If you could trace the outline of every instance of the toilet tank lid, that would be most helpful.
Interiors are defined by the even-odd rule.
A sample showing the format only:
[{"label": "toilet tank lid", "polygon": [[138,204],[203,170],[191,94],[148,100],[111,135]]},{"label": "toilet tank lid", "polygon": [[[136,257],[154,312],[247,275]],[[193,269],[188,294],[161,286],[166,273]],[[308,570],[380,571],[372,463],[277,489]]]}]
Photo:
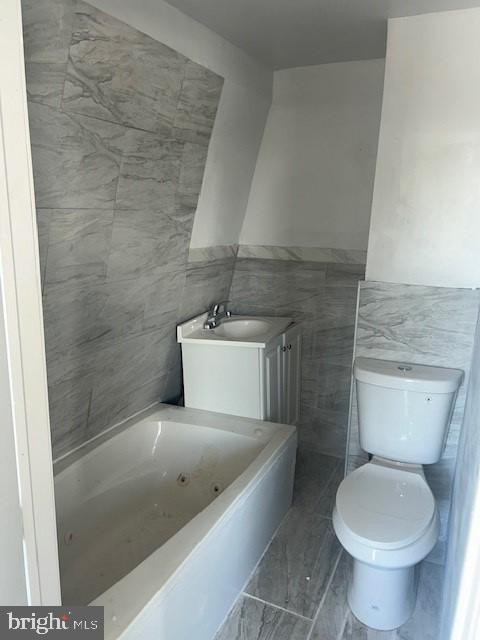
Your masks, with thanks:
[{"label": "toilet tank lid", "polygon": [[362,357],[356,357],[354,364],[354,377],[358,381],[386,388],[399,389],[412,391],[442,394],[455,392],[462,383],[464,375],[463,370],[395,361],[384,360]]}]

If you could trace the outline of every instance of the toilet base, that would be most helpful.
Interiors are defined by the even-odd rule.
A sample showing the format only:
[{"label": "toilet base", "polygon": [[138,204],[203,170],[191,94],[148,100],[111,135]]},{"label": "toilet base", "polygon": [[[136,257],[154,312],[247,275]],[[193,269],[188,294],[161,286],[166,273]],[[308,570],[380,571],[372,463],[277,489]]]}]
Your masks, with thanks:
[{"label": "toilet base", "polygon": [[409,619],[413,612],[415,606],[417,589],[416,566],[397,569],[387,569],[371,566],[354,558],[353,569],[348,591],[348,603],[354,615],[363,623],[372,628],[380,630],[391,630],[399,627]]}]

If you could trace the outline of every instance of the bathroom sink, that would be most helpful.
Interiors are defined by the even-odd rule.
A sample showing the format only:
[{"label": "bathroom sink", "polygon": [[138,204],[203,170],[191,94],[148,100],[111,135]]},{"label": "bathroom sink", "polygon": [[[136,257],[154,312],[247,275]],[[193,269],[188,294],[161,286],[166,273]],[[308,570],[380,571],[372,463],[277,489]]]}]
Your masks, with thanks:
[{"label": "bathroom sink", "polygon": [[207,313],[203,313],[177,327],[177,338],[179,343],[192,343],[212,346],[241,347],[264,348],[272,339],[281,334],[292,324],[292,318],[276,317],[258,317],[247,315],[241,315],[222,318],[218,325],[212,329],[205,329],[205,322],[207,318]]},{"label": "bathroom sink", "polygon": [[262,319],[231,319],[225,321],[213,330],[216,336],[233,339],[242,339],[251,338],[265,334],[270,329],[272,325],[270,321]]}]

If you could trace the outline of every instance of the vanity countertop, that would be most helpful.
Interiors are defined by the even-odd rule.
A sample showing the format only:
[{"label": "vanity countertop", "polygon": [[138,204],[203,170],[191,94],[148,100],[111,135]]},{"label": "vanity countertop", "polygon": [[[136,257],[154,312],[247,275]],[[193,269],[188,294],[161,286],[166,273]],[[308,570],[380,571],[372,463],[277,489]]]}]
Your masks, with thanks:
[{"label": "vanity countertop", "polygon": [[234,315],[221,321],[219,325],[213,329],[204,329],[204,324],[208,313],[204,313],[182,324],[177,327],[177,341],[181,343],[260,348],[265,348],[272,339],[281,334],[294,322],[291,318],[279,317],[258,317],[254,316]]}]

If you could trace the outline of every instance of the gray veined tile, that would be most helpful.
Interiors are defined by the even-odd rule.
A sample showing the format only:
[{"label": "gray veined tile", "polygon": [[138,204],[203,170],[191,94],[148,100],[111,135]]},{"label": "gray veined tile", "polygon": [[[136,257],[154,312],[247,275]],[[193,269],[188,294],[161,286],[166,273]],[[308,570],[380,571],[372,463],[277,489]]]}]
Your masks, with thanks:
[{"label": "gray veined tile", "polygon": [[173,216],[180,222],[186,225],[190,231],[192,227],[195,214],[202,185],[204,172],[208,149],[202,145],[186,142],[183,147],[179,177],[176,189],[175,196]]},{"label": "gray veined tile", "polygon": [[27,97],[29,101],[34,102],[42,103],[53,107],[60,108],[65,77],[66,63],[32,62],[26,61],[25,65]]},{"label": "gray veined tile", "polygon": [[327,286],[340,287],[352,287],[356,290],[358,286],[358,282],[364,280],[365,274],[365,264],[351,264],[329,263],[327,267],[327,273],[326,282]]},{"label": "gray veined tile", "polygon": [[214,303],[229,298],[230,286],[233,273],[234,261],[233,257],[209,262],[188,263],[185,281],[178,318],[179,322],[185,321],[205,311]]},{"label": "gray veined tile", "polygon": [[161,400],[166,377],[165,364],[171,362],[172,356],[177,348],[175,330],[175,321],[176,313],[172,312],[161,330],[114,340],[100,349],[97,354],[98,362],[95,372],[95,380],[88,423],[88,430],[97,433],[108,426],[131,415],[152,403]]},{"label": "gray veined tile", "polygon": [[343,461],[316,451],[299,449],[297,456],[293,505],[303,511],[309,511],[327,517],[331,517],[335,500],[336,491],[343,474]]},{"label": "gray veined tile", "polygon": [[110,321],[103,320],[103,312],[105,304],[105,287],[101,284],[75,287],[68,284],[64,285],[45,285],[43,297],[43,307],[45,338],[47,358],[51,362],[59,354],[79,345],[92,344],[110,332]]},{"label": "gray veined tile", "polygon": [[313,513],[294,506],[290,510],[247,586],[246,592],[261,599],[312,619],[327,587],[329,578],[340,552],[340,546],[337,540],[330,520]]},{"label": "gray veined tile", "polygon": [[98,284],[89,284],[78,286],[74,284],[46,285],[43,299],[45,326],[46,351],[51,355],[62,353],[74,347],[88,346],[100,348],[113,339],[142,334],[163,328],[172,322],[172,317],[176,318],[179,301],[179,293],[183,289],[184,275],[183,270],[164,273],[155,269],[132,279]]},{"label": "gray veined tile", "polygon": [[41,208],[113,208],[123,147],[125,129],[120,126],[72,114],[66,114],[44,105],[29,103],[29,113],[35,193],[37,206]]},{"label": "gray veined tile", "polygon": [[428,562],[423,562],[420,566],[420,572],[417,599],[414,613],[411,619],[398,629],[396,637],[400,640],[437,640],[439,632],[440,622],[440,618],[442,607],[442,593],[444,577],[444,567]]},{"label": "gray veined tile", "polygon": [[75,375],[71,377],[60,380],[55,384],[49,385],[48,392],[49,398],[50,420],[53,453],[55,457],[68,451],[74,446],[82,442],[85,438],[92,387],[92,376]]},{"label": "gray veined tile", "polygon": [[324,600],[318,612],[313,628],[311,636],[311,640],[338,640],[345,627],[347,617],[349,614],[349,609],[347,598],[348,583],[350,578],[351,558],[344,550],[342,553]]},{"label": "gray veined tile", "polygon": [[309,621],[271,606],[267,604],[248,597],[242,596],[237,602],[223,625],[216,635],[214,640],[306,640],[311,626]]},{"label": "gray veined tile", "polygon": [[[305,309],[310,309],[312,297],[323,293],[325,278],[325,268],[319,263],[301,263],[272,260],[256,260],[242,259],[237,261],[232,286],[232,298],[234,311],[241,312],[250,305],[259,309],[264,309],[264,313],[271,315],[286,315],[293,314],[299,321],[304,319]],[[256,293],[252,299],[252,292]]]},{"label": "gray veined tile", "polygon": [[47,285],[58,284],[85,285],[91,283],[100,283],[105,281],[113,221],[113,210],[92,210],[56,209],[50,211],[50,228],[45,280]]},{"label": "gray veined tile", "polygon": [[178,270],[166,273],[161,270],[151,272],[150,285],[144,296],[144,309],[142,329],[148,331],[164,328],[165,324],[172,321],[172,317],[171,313],[175,313],[177,318],[181,293],[184,289],[185,277],[185,271],[183,267]]},{"label": "gray veined tile", "polygon": [[66,63],[71,36],[74,14],[75,0],[21,0],[25,59],[27,62],[50,63]]},{"label": "gray veined tile", "polygon": [[107,281],[112,282],[136,278],[153,269],[159,278],[163,272],[165,278],[170,273],[186,267],[186,263],[190,236],[182,226],[160,211],[146,210],[141,211],[117,210],[115,214],[112,237],[111,251],[108,260]]},{"label": "gray veined tile", "polygon": [[26,69],[27,93],[29,100],[47,104],[51,106],[60,107],[65,77],[68,49],[70,42],[74,10],[74,0],[21,0],[22,10],[25,65]]},{"label": "gray veined tile", "polygon": [[348,416],[350,393],[350,384],[351,366],[336,365],[323,361],[320,352],[317,358],[304,357],[302,363],[301,395],[303,403],[311,407],[323,408],[339,412],[343,415]]},{"label": "gray veined tile", "polygon": [[182,83],[186,58],[177,52],[126,24],[82,2],[76,13],[69,56],[63,101],[64,109],[137,128],[156,132],[165,137],[170,137]]},{"label": "gray veined tile", "polygon": [[395,631],[382,631],[373,629],[364,625],[354,617],[354,615],[350,612],[347,616],[343,633],[340,638],[340,640],[396,640]]},{"label": "gray veined tile", "polygon": [[[353,348],[355,328],[354,324],[350,324],[346,326],[339,326],[324,328],[318,328],[314,326],[309,326],[312,338],[312,345],[311,352],[314,358],[323,363],[330,363],[333,365],[341,365],[346,368],[350,369],[352,364]],[[344,322],[354,320],[355,311],[351,310],[349,316],[344,316]]]},{"label": "gray veined tile", "polygon": [[180,174],[183,150],[183,143],[173,140],[165,140],[155,134],[130,129],[127,134],[116,196],[116,207],[124,209],[157,209],[161,207],[163,211],[174,213],[175,194]]},{"label": "gray veined tile", "polygon": [[47,258],[50,227],[51,211],[47,210],[37,209],[36,213],[37,227],[39,250],[39,256],[42,290],[44,285]]},{"label": "gray veined tile", "polygon": [[301,404],[300,418],[297,424],[299,444],[299,448],[304,449],[309,449],[342,459],[344,458],[346,453],[347,433],[347,426],[348,416],[337,411],[312,407]]},{"label": "gray veined tile", "polygon": [[175,121],[175,132],[177,137],[186,141],[208,144],[215,119],[224,79],[209,70],[189,60],[185,68],[185,73],[179,99]]}]

